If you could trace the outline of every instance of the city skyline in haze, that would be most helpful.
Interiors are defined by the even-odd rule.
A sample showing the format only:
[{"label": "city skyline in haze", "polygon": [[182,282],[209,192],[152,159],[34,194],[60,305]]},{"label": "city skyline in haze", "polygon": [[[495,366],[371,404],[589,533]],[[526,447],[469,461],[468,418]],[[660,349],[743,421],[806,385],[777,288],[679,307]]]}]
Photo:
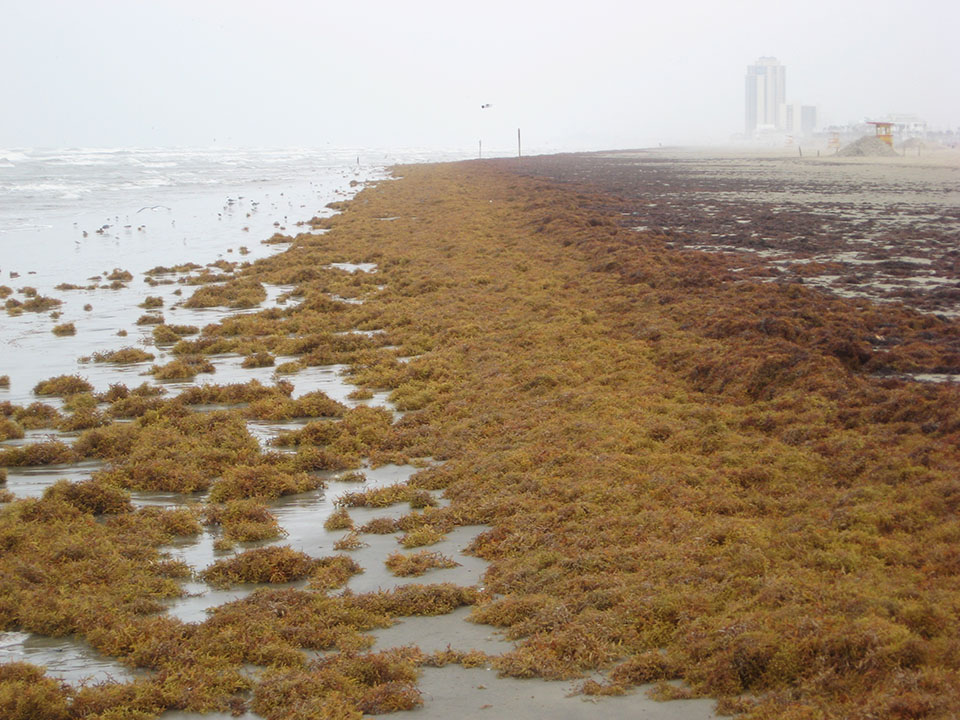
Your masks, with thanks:
[{"label": "city skyline in haze", "polygon": [[477,147],[515,148],[517,128],[522,128],[525,148],[575,150],[687,143],[722,143],[744,130],[743,67],[761,56],[775,56],[790,68],[791,96],[820,106],[822,124],[862,121],[866,116],[898,112],[921,115],[931,127],[956,128],[960,123],[960,96],[943,92],[939,68],[950,77],[960,66],[960,52],[950,29],[960,23],[960,8],[922,0],[905,12],[901,4],[883,0],[871,4],[812,0],[801,7],[781,8],[753,0],[725,5],[692,0],[650,7],[600,0],[590,4],[494,1],[480,5],[454,5],[434,1],[327,3],[169,0],[165,2],[6,0],[0,38],[0,86],[6,109],[0,116],[0,147],[155,146]]}]

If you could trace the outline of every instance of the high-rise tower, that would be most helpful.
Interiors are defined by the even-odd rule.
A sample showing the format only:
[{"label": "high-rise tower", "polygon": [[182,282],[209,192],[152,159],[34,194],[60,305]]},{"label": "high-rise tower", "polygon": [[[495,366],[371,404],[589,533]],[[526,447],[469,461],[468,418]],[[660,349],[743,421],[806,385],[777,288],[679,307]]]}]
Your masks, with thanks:
[{"label": "high-rise tower", "polygon": [[777,59],[772,57],[760,57],[756,63],[747,67],[746,82],[745,124],[746,134],[752,136],[757,130],[772,129],[782,129],[779,108],[785,101],[785,66],[781,65]]}]

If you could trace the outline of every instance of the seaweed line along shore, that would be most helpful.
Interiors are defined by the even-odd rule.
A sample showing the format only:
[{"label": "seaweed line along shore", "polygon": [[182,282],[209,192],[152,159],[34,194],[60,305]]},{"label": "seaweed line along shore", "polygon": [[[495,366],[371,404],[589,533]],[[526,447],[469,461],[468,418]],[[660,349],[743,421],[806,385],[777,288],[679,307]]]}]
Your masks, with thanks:
[{"label": "seaweed line along shore", "polygon": [[[899,212],[860,203],[855,182],[883,184],[887,166],[704,157],[653,151],[402,165],[355,180],[324,212],[237,232],[214,256],[128,268],[123,257],[89,277],[5,277],[6,338],[27,348],[39,335],[61,354],[0,372],[0,715],[42,719],[355,718],[404,710],[413,717],[704,718],[948,718],[960,713],[960,399],[954,378],[960,371],[952,174],[901,176]],[[791,199],[774,195],[777,176],[799,178]],[[920,265],[930,270],[924,285],[907,271]],[[81,363],[64,369],[64,352]]]}]

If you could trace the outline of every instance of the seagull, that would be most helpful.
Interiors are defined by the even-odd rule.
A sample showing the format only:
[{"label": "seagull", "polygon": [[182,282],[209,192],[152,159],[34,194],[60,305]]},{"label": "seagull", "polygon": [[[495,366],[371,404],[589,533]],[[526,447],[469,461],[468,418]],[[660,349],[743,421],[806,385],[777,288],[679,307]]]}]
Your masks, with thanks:
[{"label": "seagull", "polygon": [[493,107],[491,103],[487,103],[482,105],[481,104],[481,109],[485,109]]},{"label": "seagull", "polygon": [[152,210],[161,209],[172,210],[169,207],[161,205],[156,205],[154,206],[145,206],[139,209],[137,213],[141,212],[144,210]]}]

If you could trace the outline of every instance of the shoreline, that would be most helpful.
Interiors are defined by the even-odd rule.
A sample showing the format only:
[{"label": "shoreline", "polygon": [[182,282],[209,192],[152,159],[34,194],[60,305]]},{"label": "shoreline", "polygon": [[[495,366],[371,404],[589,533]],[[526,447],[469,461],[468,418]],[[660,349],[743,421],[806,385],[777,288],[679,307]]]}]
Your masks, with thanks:
[{"label": "shoreline", "polygon": [[[155,555],[158,518],[117,512],[110,522],[96,523],[67,486],[40,501],[13,503],[0,512],[0,537],[10,538],[0,569],[15,579],[0,596],[2,626],[77,633],[103,651],[155,674],[112,698],[93,688],[86,697],[132,710],[249,708],[268,718],[301,701],[349,716],[416,707],[418,667],[491,667],[508,677],[577,680],[586,698],[627,703],[651,683],[658,699],[718,698],[718,710],[771,718],[814,708],[827,714],[891,713],[916,699],[940,714],[959,710],[952,554],[958,540],[953,516],[960,427],[956,387],[876,379],[875,369],[955,367],[956,322],[824,296],[797,283],[773,284],[733,273],[724,257],[671,246],[678,235],[629,229],[613,196],[520,173],[507,160],[398,167],[401,179],[366,188],[336,216],[314,223],[328,232],[299,234],[286,252],[261,260],[219,285],[222,298],[254,283],[292,287],[287,306],[223,319],[179,341],[170,352],[192,362],[225,353],[298,357],[307,367],[344,363],[350,383],[369,393],[384,391],[403,416],[394,422],[372,408],[305,407],[275,391],[211,389],[198,413],[173,398],[108,403],[109,424],[84,430],[74,446],[95,449],[113,469],[86,486],[122,506],[123,492],[150,479],[126,458],[155,463],[153,425],[177,449],[172,461],[215,464],[214,491],[224,495],[252,476],[300,481],[322,465],[416,461],[424,466],[402,489],[359,492],[344,508],[357,515],[408,501],[411,509],[386,528],[419,549],[462,528],[486,525],[467,552],[490,564],[481,587],[443,586],[440,568],[405,590],[339,595],[349,563],[327,559],[308,576],[333,590],[269,587],[219,609],[199,627],[160,617],[143,597],[91,577],[83,598],[66,593],[55,606],[39,601],[58,588],[58,572],[91,571],[76,545],[84,542],[119,566],[131,527],[144,535],[135,581],[168,594],[177,570]],[[507,652],[367,650],[364,635],[401,617],[443,615],[469,605],[472,622],[494,628],[516,642]],[[251,411],[307,421],[283,438],[288,454],[255,452],[239,426]],[[301,649],[340,651],[305,666]],[[335,263],[374,264],[375,272],[346,272]],[[57,532],[66,548],[28,542]],[[692,706],[676,701],[660,707],[679,718]],[[240,671],[249,662],[264,669],[251,680]],[[861,347],[882,330],[891,342]],[[50,698],[71,699],[63,690],[45,686]],[[416,492],[443,493],[444,505]],[[128,424],[111,413],[131,407]],[[113,448],[133,428],[129,448]]]}]

